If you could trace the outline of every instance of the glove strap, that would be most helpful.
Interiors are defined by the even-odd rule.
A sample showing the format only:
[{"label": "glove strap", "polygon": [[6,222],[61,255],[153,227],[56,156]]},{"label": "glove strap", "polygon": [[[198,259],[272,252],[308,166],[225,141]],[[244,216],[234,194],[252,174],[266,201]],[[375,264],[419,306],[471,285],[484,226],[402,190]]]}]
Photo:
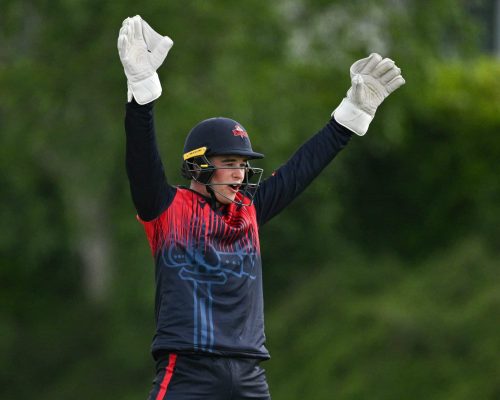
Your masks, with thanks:
[{"label": "glove strap", "polygon": [[151,102],[155,100],[161,96],[162,90],[161,84],[157,73],[155,72],[154,74],[147,78],[138,82],[132,82],[128,81],[128,100],[130,103],[131,99],[130,93],[132,94],[138,104],[143,105]]},{"label": "glove strap", "polygon": [[345,97],[341,103],[331,114],[339,124],[345,127],[353,132],[359,136],[363,136],[367,132],[369,125],[372,121],[373,117],[358,107]]}]

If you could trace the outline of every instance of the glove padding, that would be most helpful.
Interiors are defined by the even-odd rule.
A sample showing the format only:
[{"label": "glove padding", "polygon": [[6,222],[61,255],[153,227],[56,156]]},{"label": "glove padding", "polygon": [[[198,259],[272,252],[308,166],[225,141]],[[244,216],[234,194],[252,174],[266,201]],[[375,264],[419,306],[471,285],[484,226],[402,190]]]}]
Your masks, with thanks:
[{"label": "glove padding", "polygon": [[156,71],[163,63],[170,49],[173,45],[173,41],[167,36],[162,36],[153,30],[146,21],[145,21],[138,15],[132,18],[126,18],[123,23],[119,33],[117,45],[121,62],[122,62],[127,80],[128,91],[127,98],[129,102],[134,98],[140,104],[146,104],[158,98],[162,92],[162,88]]},{"label": "glove padding", "polygon": [[366,133],[378,107],[387,96],[405,83],[400,70],[390,58],[382,58],[378,53],[373,53],[368,57],[357,61],[351,66],[350,71],[352,87],[348,91],[346,96],[341,103],[334,111],[332,115],[338,123],[349,129],[361,137]]}]

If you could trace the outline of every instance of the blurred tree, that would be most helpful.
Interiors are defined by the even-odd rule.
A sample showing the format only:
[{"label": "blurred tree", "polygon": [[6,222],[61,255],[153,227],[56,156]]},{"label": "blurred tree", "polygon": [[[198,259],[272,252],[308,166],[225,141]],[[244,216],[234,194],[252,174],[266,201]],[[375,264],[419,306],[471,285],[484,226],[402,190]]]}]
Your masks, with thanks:
[{"label": "blurred tree", "polygon": [[498,284],[498,251],[492,253],[479,237],[473,235],[440,252],[430,261],[417,265],[414,271],[408,273],[403,263],[393,258],[377,258],[376,262],[359,255],[358,248],[352,248],[342,257],[324,268],[321,273],[296,288],[268,317],[268,329],[271,339],[269,344],[273,357],[267,368],[274,400],[291,400],[309,398],[318,400],[343,399],[442,399],[467,400],[472,398],[495,399],[500,395],[500,385],[497,378],[500,367],[500,361],[497,355],[500,350],[499,323],[497,316],[500,311]]},{"label": "blurred tree", "polygon": [[500,209],[497,200],[500,196],[497,161],[500,150],[500,141],[496,132],[500,132],[500,84],[496,78],[500,73],[500,63],[489,59],[479,58],[474,61],[433,63],[420,90],[412,92],[406,110],[408,121],[405,140],[377,153],[372,150],[363,148],[346,162],[357,170],[358,180],[345,180],[340,184],[342,203],[347,211],[340,224],[348,237],[364,244],[370,252],[396,252],[411,260],[427,257],[438,249],[454,243],[471,232],[480,233],[485,243],[493,249],[498,247]]},{"label": "blurred tree", "polygon": [[[494,200],[498,193],[494,165],[498,151],[498,102],[497,67],[488,60],[463,66],[463,60],[475,58],[478,27],[467,15],[467,3],[448,0],[352,2],[299,0],[229,2],[224,0],[180,2],[105,2],[94,0],[51,1],[3,0],[0,18],[0,168],[1,227],[0,232],[0,399],[31,397],[36,386],[39,399],[70,398],[138,398],[148,391],[151,363],[147,350],[153,329],[152,296],[152,263],[146,241],[135,219],[123,166],[125,79],[116,51],[116,36],[123,18],[140,13],[154,27],[173,38],[175,45],[160,73],[165,93],[156,106],[159,141],[170,181],[177,184],[183,141],[188,130],[201,119],[221,114],[240,120],[251,133],[254,147],[268,155],[262,164],[268,173],[285,161],[297,147],[326,122],[349,86],[348,67],[356,59],[374,51],[392,56],[403,69],[408,84],[381,108],[367,138],[355,138],[347,151],[284,213],[262,230],[267,308],[271,309],[281,298],[290,299],[289,288],[296,288],[297,304],[308,301],[299,286],[316,274],[329,280],[322,269],[331,269],[372,291],[385,290],[385,279],[401,274],[401,282],[411,278],[413,271],[401,271],[411,258],[417,269],[423,262],[418,250],[447,246],[465,234],[476,234],[482,247],[496,239],[499,212]],[[358,258],[342,264],[352,245],[358,253],[374,257],[377,252],[409,257],[387,273],[375,274],[356,268]],[[477,316],[476,323],[486,327],[484,340],[494,342],[491,326]],[[343,397],[359,392],[355,372]],[[288,382],[273,373],[278,397]],[[286,328],[293,322],[276,312],[271,318]],[[450,222],[458,211],[465,214],[458,229]],[[428,215],[421,205],[431,196],[435,202]],[[347,324],[345,339],[360,340]],[[294,361],[278,350],[276,359],[284,363]],[[454,182],[439,174],[443,170],[455,172]],[[350,302],[348,289],[339,294],[341,302]],[[433,146],[421,152],[421,137]],[[355,364],[374,356],[367,350]],[[24,365],[22,373],[12,366]],[[388,333],[383,330],[374,342]],[[460,86],[465,79],[471,86]]]}]

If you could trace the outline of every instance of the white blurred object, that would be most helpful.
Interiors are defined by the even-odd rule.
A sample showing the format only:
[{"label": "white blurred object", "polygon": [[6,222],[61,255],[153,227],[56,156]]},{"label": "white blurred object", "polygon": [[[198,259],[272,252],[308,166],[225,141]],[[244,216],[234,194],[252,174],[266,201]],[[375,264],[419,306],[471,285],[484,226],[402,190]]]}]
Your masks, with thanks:
[{"label": "white blurred object", "polygon": [[352,86],[348,91],[346,96],[338,107],[333,111],[332,115],[338,123],[356,133],[357,135],[362,136],[366,133],[378,107],[384,100],[390,94],[405,83],[405,81],[401,74],[401,70],[395,65],[394,61],[388,58],[382,58],[378,53],[373,53],[366,58],[361,59],[352,64],[350,69],[351,81]]},{"label": "white blurred object", "polygon": [[127,98],[129,102],[134,98],[140,104],[146,104],[160,97],[162,90],[158,75],[156,71],[163,63],[169,51],[173,45],[173,41],[167,36],[162,36],[152,29],[149,24],[138,15],[125,19],[119,32],[117,44],[120,59],[124,68],[128,89]]}]

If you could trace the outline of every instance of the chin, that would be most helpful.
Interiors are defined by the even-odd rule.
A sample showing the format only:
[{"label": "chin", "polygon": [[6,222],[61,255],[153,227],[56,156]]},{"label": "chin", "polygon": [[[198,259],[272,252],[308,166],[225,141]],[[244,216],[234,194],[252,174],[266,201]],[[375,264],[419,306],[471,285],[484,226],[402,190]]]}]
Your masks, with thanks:
[{"label": "chin", "polygon": [[220,201],[221,204],[228,205],[232,203],[234,199],[228,200],[230,199],[223,198],[222,201]]},{"label": "chin", "polygon": [[227,195],[226,194],[227,198],[222,196],[217,196],[217,199],[219,203],[226,205],[231,204],[234,200],[236,196],[231,196]]}]

